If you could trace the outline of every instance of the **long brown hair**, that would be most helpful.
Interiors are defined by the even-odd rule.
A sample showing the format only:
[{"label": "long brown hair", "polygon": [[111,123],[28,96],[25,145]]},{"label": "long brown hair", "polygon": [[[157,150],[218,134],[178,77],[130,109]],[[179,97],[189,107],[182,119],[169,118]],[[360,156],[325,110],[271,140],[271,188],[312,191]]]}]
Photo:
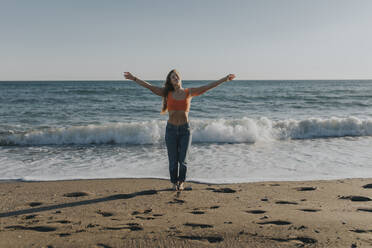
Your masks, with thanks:
[{"label": "long brown hair", "polygon": [[166,113],[168,109],[167,104],[168,93],[175,90],[171,82],[171,75],[173,71],[178,77],[180,81],[181,79],[179,72],[175,69],[172,69],[168,74],[166,78],[166,80],[164,84],[164,87],[162,101],[162,107],[161,114],[165,114]]}]

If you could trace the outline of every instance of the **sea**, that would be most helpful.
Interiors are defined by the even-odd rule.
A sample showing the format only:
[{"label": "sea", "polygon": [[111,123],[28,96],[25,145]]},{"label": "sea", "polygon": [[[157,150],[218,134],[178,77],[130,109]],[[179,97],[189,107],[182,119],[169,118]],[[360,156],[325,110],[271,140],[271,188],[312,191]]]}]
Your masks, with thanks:
[{"label": "sea", "polygon": [[[189,152],[186,181],[221,184],[246,182],[316,180],[372,177],[372,80],[234,80],[223,84],[199,96],[193,97],[189,116],[192,135],[192,143]],[[168,116],[160,114],[163,99],[132,81],[0,81],[0,180],[43,181],[108,178],[154,178],[169,179],[168,158],[164,137]],[[183,88],[199,87],[214,81],[212,80],[182,80]],[[152,85],[163,86],[164,81],[148,80]]]}]

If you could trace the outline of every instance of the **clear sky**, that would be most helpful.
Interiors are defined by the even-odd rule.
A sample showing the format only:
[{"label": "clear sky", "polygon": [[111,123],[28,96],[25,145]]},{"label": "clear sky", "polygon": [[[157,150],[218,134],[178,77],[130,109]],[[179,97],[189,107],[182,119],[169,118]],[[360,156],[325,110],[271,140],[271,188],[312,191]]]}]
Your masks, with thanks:
[{"label": "clear sky", "polygon": [[123,80],[122,71],[128,71],[145,80],[163,80],[171,69],[176,68],[181,74],[183,80],[203,79],[210,80],[218,79],[230,73],[237,74],[235,79],[372,79],[372,0],[190,0],[99,0],[23,0],[0,1],[0,80]]}]

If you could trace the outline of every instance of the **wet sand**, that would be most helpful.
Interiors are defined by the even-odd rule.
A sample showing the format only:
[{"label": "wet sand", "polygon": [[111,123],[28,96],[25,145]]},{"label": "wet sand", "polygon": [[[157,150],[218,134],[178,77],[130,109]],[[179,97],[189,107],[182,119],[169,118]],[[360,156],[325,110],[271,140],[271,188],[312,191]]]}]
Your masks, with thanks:
[{"label": "wet sand", "polygon": [[40,182],[0,182],[0,247],[232,247],[372,247],[372,179],[351,179],[319,181],[270,182],[217,185],[187,182],[185,192],[172,192],[169,180],[151,179],[101,179],[99,180],[83,180]]}]

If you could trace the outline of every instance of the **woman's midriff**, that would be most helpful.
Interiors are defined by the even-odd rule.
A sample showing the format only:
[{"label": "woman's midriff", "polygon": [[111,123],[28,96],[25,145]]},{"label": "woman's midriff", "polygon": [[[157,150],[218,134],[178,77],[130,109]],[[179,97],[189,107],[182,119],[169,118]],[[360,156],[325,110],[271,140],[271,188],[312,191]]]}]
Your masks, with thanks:
[{"label": "woman's midriff", "polygon": [[182,125],[188,122],[188,112],[182,111],[169,111],[169,117],[168,122],[174,125]]}]

